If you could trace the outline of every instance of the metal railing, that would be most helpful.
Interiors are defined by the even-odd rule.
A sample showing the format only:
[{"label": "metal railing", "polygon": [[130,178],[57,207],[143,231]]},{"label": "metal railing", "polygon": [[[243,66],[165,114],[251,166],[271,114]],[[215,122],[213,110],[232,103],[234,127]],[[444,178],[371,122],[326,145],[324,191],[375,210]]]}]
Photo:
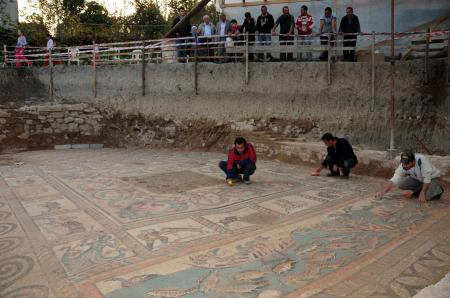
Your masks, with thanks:
[{"label": "metal railing", "polygon": [[[51,59],[53,64],[92,64],[95,59],[97,65],[107,64],[138,63],[186,62],[204,61],[215,62],[244,62],[246,56],[250,56],[250,60],[260,60],[268,54],[281,60],[297,61],[318,60],[325,57],[333,59],[340,59],[343,51],[369,52],[373,51],[376,55],[384,55],[389,47],[390,33],[374,33],[343,34],[280,35],[262,34],[257,35],[253,34],[198,36],[169,39],[163,39],[86,45],[73,47],[56,47],[48,51],[44,48],[30,47],[24,48],[20,54],[15,47],[3,46],[3,66],[15,66],[19,67],[23,64],[30,64],[36,66],[48,66]],[[440,31],[436,32],[413,32],[399,33],[395,35],[396,43],[397,59],[405,59],[419,53],[426,57],[435,52],[444,52],[448,44],[448,36],[450,31]],[[348,44],[356,41],[356,45]],[[263,37],[270,40],[263,41]]]},{"label": "metal railing", "polygon": [[327,74],[328,84],[332,83],[332,70],[331,65],[342,56],[344,51],[352,57],[353,51],[358,53],[358,60],[371,63],[372,79],[372,104],[374,99],[375,64],[388,58],[391,62],[415,55],[425,60],[425,82],[429,80],[429,59],[435,54],[449,57],[447,64],[447,83],[449,79],[450,61],[449,31],[441,31],[429,32],[410,32],[398,33],[394,34],[396,55],[390,57],[386,55],[390,50],[391,33],[331,34],[291,35],[270,35],[240,34],[220,36],[197,36],[178,38],[97,44],[73,47],[56,47],[48,51],[42,48],[32,48],[20,49],[4,46],[3,52],[4,58],[3,67],[20,67],[24,64],[49,67],[50,87],[49,95],[53,98],[53,69],[56,64],[81,65],[90,65],[93,70],[93,94],[97,97],[97,68],[103,65],[128,64],[142,64],[142,94],[145,95],[145,64],[150,63],[194,63],[195,93],[198,93],[197,82],[197,63],[202,62],[213,62],[217,63],[234,62],[245,63],[245,84],[249,83],[249,62],[263,60],[267,61],[267,57],[274,57],[278,60],[287,61],[322,60],[327,62]]}]

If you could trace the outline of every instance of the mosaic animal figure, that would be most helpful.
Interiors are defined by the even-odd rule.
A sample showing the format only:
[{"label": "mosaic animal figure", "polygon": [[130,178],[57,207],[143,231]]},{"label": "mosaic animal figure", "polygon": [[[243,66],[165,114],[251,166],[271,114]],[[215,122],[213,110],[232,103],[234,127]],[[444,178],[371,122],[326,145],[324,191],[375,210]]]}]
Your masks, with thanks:
[{"label": "mosaic animal figure", "polygon": [[198,289],[198,286],[196,286],[188,289],[168,288],[163,288],[150,291],[145,294],[149,296],[149,297],[158,298],[177,298],[185,296],[185,295],[190,294],[194,292]]},{"label": "mosaic animal figure", "polygon": [[[95,262],[109,260],[119,259],[125,257],[125,252],[118,246],[117,242],[113,239],[111,235],[102,235],[93,240],[85,240],[78,246],[76,248],[72,247],[64,247],[60,249],[65,250],[61,260],[64,264],[80,264],[88,262]],[[115,250],[114,254],[109,253],[107,256],[104,252],[106,248],[111,248]],[[81,246],[84,249],[80,249]]]},{"label": "mosaic animal figure", "polygon": [[124,288],[129,288],[133,287],[142,282],[144,282],[159,276],[161,275],[155,274],[148,274],[146,275],[140,275],[129,278],[114,277],[109,280],[112,281],[117,281],[121,282],[121,287]]}]

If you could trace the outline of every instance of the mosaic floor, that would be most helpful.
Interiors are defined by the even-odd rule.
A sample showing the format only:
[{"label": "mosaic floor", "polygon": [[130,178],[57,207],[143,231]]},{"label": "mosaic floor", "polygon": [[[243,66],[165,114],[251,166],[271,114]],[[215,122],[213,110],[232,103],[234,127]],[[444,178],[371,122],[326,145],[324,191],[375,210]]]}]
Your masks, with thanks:
[{"label": "mosaic floor", "polygon": [[34,151],[0,157],[0,297],[115,297],[266,297],[411,297],[421,289],[440,280],[450,269],[450,200],[448,195],[441,201],[419,206],[417,201],[402,199],[397,192],[381,201],[373,200],[374,193],[386,180],[352,175],[350,180],[309,176],[309,168],[273,162],[259,162],[251,185],[237,184],[233,187],[226,186],[217,164],[226,155],[166,151],[105,149],[101,150]]}]

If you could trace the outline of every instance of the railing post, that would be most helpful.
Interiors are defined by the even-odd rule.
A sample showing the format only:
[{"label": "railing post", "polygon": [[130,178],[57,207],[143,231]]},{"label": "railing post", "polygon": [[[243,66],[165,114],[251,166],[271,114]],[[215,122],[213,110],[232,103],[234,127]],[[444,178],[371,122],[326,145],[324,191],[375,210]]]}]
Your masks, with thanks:
[{"label": "railing post", "polygon": [[247,31],[246,35],[246,39],[245,56],[245,84],[247,85],[249,82],[249,35]]},{"label": "railing post", "polygon": [[447,40],[447,45],[448,49],[447,56],[448,54],[447,63],[447,75],[446,73],[447,84],[449,84],[450,82],[449,83],[450,62],[450,33],[448,33]]},{"label": "railing post", "polygon": [[146,88],[145,90],[146,84],[146,69],[145,52],[145,41],[143,41],[142,44],[142,69],[141,74],[142,82],[141,80],[142,86],[142,96],[145,96],[146,92]]},{"label": "railing post", "polygon": [[8,60],[7,53],[8,55],[7,50],[7,46],[5,45],[3,45],[4,59],[4,66],[7,67]]},{"label": "railing post", "polygon": [[49,78],[50,82],[49,91],[49,96],[53,101],[54,91],[53,72],[53,65],[52,54],[52,50],[50,49],[48,50],[49,60]]},{"label": "railing post", "polygon": [[372,35],[371,54],[371,104],[370,111],[373,112],[374,112],[375,99],[375,37],[376,39],[375,33],[376,32],[372,31]]},{"label": "railing post", "polygon": [[96,63],[96,46],[94,43],[93,47],[93,51],[92,55],[93,55],[92,61],[93,69],[93,95],[95,99],[97,96],[97,80]]},{"label": "railing post", "polygon": [[194,65],[194,90],[196,95],[198,95],[198,42],[196,34],[194,38],[195,38],[194,53],[194,60],[195,58]]},{"label": "railing post", "polygon": [[327,66],[327,71],[328,85],[331,85],[331,33],[328,33],[328,38],[327,51],[328,55]]},{"label": "railing post", "polygon": [[425,58],[425,84],[428,84],[429,82],[429,74],[428,69],[429,59],[429,55],[430,31],[431,31],[430,28],[427,28],[426,41]]}]

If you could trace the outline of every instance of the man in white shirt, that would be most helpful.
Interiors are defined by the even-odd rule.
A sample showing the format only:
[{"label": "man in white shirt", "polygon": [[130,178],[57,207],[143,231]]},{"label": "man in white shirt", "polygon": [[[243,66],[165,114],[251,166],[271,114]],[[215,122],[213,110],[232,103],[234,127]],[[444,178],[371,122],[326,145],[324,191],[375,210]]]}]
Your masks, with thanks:
[{"label": "man in white shirt", "polygon": [[212,36],[216,34],[216,29],[213,23],[211,21],[210,23],[210,18],[207,14],[203,18],[203,23],[200,24],[198,28],[199,41],[201,49],[198,51],[200,57],[207,57],[205,61],[210,61],[214,55],[213,45],[211,44],[212,40]]},{"label": "man in white shirt", "polygon": [[219,17],[219,20],[216,25],[218,35],[220,35],[221,36],[217,38],[218,44],[218,50],[217,52],[218,56],[223,57],[219,59],[222,62],[226,62],[227,60],[225,56],[225,44],[226,38],[230,29],[230,22],[226,19],[226,15],[222,12]]},{"label": "man in white shirt", "polygon": [[53,39],[52,39],[50,34],[47,34],[46,36],[47,40],[46,49],[47,52],[45,56],[44,62],[44,66],[48,66],[49,64],[49,52],[53,49],[54,45]]},{"label": "man in white shirt", "polygon": [[46,39],[47,37],[47,43],[46,47],[47,51],[51,50],[52,48],[53,50],[54,44],[53,40],[50,34],[47,34]]},{"label": "man in white shirt", "polygon": [[430,200],[438,200],[444,191],[439,183],[438,179],[440,176],[440,171],[432,165],[428,158],[421,154],[415,154],[411,151],[406,151],[400,155],[400,163],[389,183],[385,186],[383,190],[377,193],[376,196],[379,200],[388,192],[396,186],[400,188],[400,189],[413,191],[405,193],[405,196],[410,198],[415,195],[419,198],[419,202],[423,203]]}]

